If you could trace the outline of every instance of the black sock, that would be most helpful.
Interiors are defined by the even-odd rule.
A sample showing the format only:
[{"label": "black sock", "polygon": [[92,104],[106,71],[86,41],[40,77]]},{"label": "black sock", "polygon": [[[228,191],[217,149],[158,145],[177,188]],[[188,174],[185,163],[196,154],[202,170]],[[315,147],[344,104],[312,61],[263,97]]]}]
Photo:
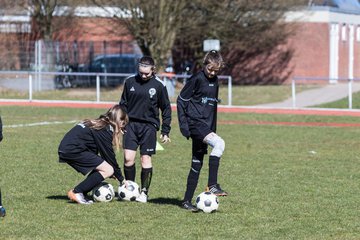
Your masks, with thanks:
[{"label": "black sock", "polygon": [[141,187],[142,191],[144,191],[147,195],[148,193],[151,182],[153,170],[152,166],[151,168],[142,168],[141,175]]},{"label": "black sock", "polygon": [[217,180],[218,174],[219,164],[220,158],[216,156],[211,156],[210,154],[209,159],[209,171],[208,182],[208,186],[213,186],[211,185],[217,184]]},{"label": "black sock", "polygon": [[134,163],[132,166],[125,166],[124,164],[124,171],[125,179],[128,180],[135,181],[136,172],[136,168]]},{"label": "black sock", "polygon": [[200,155],[198,156],[193,156],[192,162],[191,164],[191,168],[188,175],[187,182],[186,190],[184,198],[184,201],[189,201],[190,203],[192,199],[196,188],[197,186],[200,173],[203,163],[203,156],[205,155]]},{"label": "black sock", "polygon": [[86,193],[90,191],[96,186],[101,183],[104,179],[102,175],[97,171],[90,173],[87,178],[75,187],[74,190],[75,193]]}]

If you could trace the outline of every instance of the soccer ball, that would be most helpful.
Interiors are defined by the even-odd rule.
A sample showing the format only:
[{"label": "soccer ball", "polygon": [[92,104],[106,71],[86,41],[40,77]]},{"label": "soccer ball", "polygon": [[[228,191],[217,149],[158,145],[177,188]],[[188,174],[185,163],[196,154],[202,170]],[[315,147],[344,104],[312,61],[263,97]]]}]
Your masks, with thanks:
[{"label": "soccer ball", "polygon": [[208,192],[203,192],[199,194],[196,199],[196,207],[206,213],[211,213],[217,210],[219,205],[218,198],[215,194]]},{"label": "soccer ball", "polygon": [[111,184],[104,182],[102,182],[102,183],[95,187],[92,192],[93,199],[97,202],[109,202],[114,198],[115,194],[113,186]]},{"label": "soccer ball", "polygon": [[120,186],[119,185],[118,192],[119,200],[134,201],[140,194],[140,190],[139,185],[135,182],[128,180],[126,180],[126,183]]}]

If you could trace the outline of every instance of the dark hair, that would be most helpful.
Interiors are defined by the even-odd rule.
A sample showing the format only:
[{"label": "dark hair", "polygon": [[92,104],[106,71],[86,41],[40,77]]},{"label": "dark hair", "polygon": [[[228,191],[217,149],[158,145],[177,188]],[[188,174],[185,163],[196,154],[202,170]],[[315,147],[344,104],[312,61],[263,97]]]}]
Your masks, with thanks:
[{"label": "dark hair", "polygon": [[144,57],[140,58],[138,65],[140,66],[147,67],[151,67],[151,69],[155,75],[156,72],[156,69],[155,62],[153,58],[149,56],[142,56]]},{"label": "dark hair", "polygon": [[219,52],[215,50],[210,50],[205,56],[203,60],[204,67],[205,66],[209,64],[212,65],[221,69],[225,66],[225,62],[224,62],[222,57],[220,53]]}]

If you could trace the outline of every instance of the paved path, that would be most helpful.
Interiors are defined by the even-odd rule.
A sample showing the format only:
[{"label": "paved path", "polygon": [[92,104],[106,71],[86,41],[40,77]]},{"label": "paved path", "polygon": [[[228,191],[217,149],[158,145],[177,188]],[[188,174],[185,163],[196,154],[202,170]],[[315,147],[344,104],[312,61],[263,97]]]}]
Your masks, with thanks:
[{"label": "paved path", "polygon": [[[336,84],[330,84],[326,86],[301,92],[296,94],[296,107],[298,108],[307,107],[334,101],[344,98],[348,97],[348,83],[338,83]],[[257,107],[269,107],[273,108],[292,107],[292,97],[282,102],[278,102],[265,104],[257,105]],[[360,83],[353,83],[353,92],[360,91]]]}]

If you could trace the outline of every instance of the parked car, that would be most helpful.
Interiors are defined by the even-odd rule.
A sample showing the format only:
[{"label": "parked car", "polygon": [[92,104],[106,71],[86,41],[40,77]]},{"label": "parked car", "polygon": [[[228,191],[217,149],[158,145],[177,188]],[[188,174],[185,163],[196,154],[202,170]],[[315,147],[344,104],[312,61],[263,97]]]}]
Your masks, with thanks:
[{"label": "parked car", "polygon": [[[91,60],[89,64],[81,64],[76,67],[72,66],[62,69],[68,69],[68,72],[98,73],[116,73],[131,74],[135,74],[137,70],[137,62],[141,55],[133,54],[109,54],[105,55],[98,55]],[[76,87],[90,87],[96,85],[96,76],[66,76],[60,75],[55,78],[57,88]],[[100,82],[101,86],[108,87],[112,87],[117,86],[123,84],[124,80],[127,76],[100,76]]]}]

